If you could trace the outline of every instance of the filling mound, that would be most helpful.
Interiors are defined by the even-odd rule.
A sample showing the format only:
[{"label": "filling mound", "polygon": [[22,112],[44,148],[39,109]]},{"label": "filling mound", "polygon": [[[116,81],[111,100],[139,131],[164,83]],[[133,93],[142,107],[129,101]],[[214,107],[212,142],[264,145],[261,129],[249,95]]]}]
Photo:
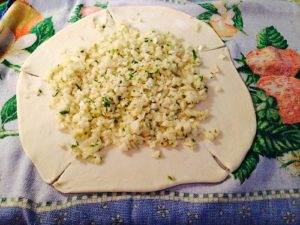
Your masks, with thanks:
[{"label": "filling mound", "polygon": [[201,61],[196,52],[193,48],[185,48],[182,42],[171,34],[152,31],[142,34],[137,30],[121,24],[115,31],[105,35],[100,41],[89,48],[66,52],[64,62],[53,69],[48,79],[52,92],[52,100],[51,107],[57,111],[60,129],[71,134],[76,141],[68,147],[74,152],[79,159],[85,159],[97,163],[102,161],[101,149],[112,145],[126,151],[132,150],[144,144],[152,148],[161,147],[176,147],[181,141],[186,145],[192,148],[197,145],[197,141],[202,130],[200,124],[208,116],[208,112],[194,109],[197,104],[206,98],[207,89],[204,77],[201,73],[200,68]]}]

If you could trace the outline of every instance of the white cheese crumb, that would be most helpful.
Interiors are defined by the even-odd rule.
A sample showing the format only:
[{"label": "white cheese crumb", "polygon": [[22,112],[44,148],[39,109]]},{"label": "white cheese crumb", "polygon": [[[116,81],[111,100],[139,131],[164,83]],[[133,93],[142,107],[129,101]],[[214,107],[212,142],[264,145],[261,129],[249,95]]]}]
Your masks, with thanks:
[{"label": "white cheese crumb", "polygon": [[215,74],[216,73],[220,72],[219,68],[216,64],[214,65],[210,68],[210,72]]},{"label": "white cheese crumb", "polygon": [[124,143],[119,146],[119,147],[121,151],[125,152],[129,151],[128,145],[125,143]]},{"label": "white cheese crumb", "polygon": [[93,160],[94,163],[97,164],[101,164],[103,162],[104,158],[104,156],[98,154],[98,156],[97,154]]},{"label": "white cheese crumb", "polygon": [[215,73],[210,72],[207,76],[208,79],[214,79],[215,77]]},{"label": "white cheese crumb", "polygon": [[[194,109],[197,104],[206,99],[206,81],[199,66],[202,58],[194,54],[191,47],[187,49],[180,39],[169,33],[163,33],[151,30],[143,34],[135,29],[123,24],[119,26],[113,31],[103,35],[99,42],[88,48],[69,51],[65,53],[65,61],[53,69],[48,79],[51,89],[52,100],[51,106],[57,112],[59,125],[79,143],[71,150],[78,158],[88,160],[97,163],[101,162],[99,151],[104,148],[112,145],[117,146],[123,151],[130,151],[144,144],[151,147],[176,147],[178,140],[188,139],[199,134],[201,129],[200,125],[203,120],[207,118],[208,112]],[[194,147],[196,143],[190,142],[187,146]],[[161,152],[156,152],[153,156],[158,156]],[[82,143],[91,143],[86,146]],[[98,25],[102,24],[100,20]]]},{"label": "white cheese crumb", "polygon": [[60,145],[58,146],[64,150],[68,150],[67,146],[64,144],[58,144]]},{"label": "white cheese crumb", "polygon": [[176,178],[174,176],[168,175],[167,174],[167,179],[174,182],[175,180],[176,182]]},{"label": "white cheese crumb", "polygon": [[216,92],[222,92],[223,90],[223,88],[219,86],[216,86],[215,89]]},{"label": "white cheese crumb", "polygon": [[218,129],[212,129],[205,133],[205,136],[208,140],[213,141],[220,135],[220,130]]},{"label": "white cheese crumb", "polygon": [[222,60],[226,59],[228,57],[224,54],[222,53],[218,55],[218,58]]},{"label": "white cheese crumb", "polygon": [[196,140],[192,138],[193,139],[186,139],[183,143],[184,145],[191,149],[195,149],[197,145],[197,144]]},{"label": "white cheese crumb", "polygon": [[200,53],[204,48],[204,46],[203,45],[199,45],[198,50]]},{"label": "white cheese crumb", "polygon": [[161,156],[161,151],[157,150],[153,152],[152,157],[156,159],[159,159]]}]

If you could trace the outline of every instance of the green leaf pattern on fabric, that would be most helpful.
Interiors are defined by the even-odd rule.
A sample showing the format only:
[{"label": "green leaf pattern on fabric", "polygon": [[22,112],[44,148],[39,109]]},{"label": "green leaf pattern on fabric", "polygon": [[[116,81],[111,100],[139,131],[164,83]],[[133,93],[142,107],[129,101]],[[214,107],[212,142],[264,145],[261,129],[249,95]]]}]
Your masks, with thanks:
[{"label": "green leaf pattern on fabric", "polygon": [[14,96],[8,100],[4,105],[2,108],[0,115],[1,115],[2,128],[5,126],[3,125],[13,120],[17,119],[17,115],[16,100],[16,96]]},{"label": "green leaf pattern on fabric", "polygon": [[7,124],[7,123],[17,119],[17,111],[16,100],[16,96],[14,96],[10,98],[3,106],[0,113],[1,122],[0,133],[0,139],[10,136],[16,136],[19,134],[15,131],[13,131],[5,130],[5,124]]},{"label": "green leaf pattern on fabric", "polygon": [[[278,111],[279,110],[276,99],[270,96],[266,95],[264,91],[254,86],[260,77],[258,75],[254,74],[246,62],[246,57],[241,53],[241,59],[235,59],[235,61],[242,66],[237,68],[238,72],[246,76],[245,84],[248,86],[255,109],[257,120],[257,131],[252,145],[245,159],[238,169],[233,172],[235,178],[243,182],[248,179],[259,161],[259,156],[263,156],[269,158],[277,158],[291,152],[295,152],[300,150],[300,124],[283,124]],[[269,46],[281,49],[286,49],[288,45],[287,41],[274,26],[270,26],[261,30],[258,34],[256,39],[257,43],[257,48],[263,48]],[[298,163],[298,159],[292,160],[282,165],[282,167],[287,167],[294,163]]]},{"label": "green leaf pattern on fabric", "polygon": [[[73,14],[68,21],[68,22],[72,23],[76,22],[82,18],[84,17],[81,14],[81,9],[86,6],[83,4],[78,4],[75,8],[73,12]],[[105,9],[107,8],[109,3],[107,2],[104,3],[98,2],[94,4],[94,7],[96,7],[100,8]]]},{"label": "green leaf pattern on fabric", "polygon": [[258,75],[254,74],[247,64],[246,63],[246,58],[242,53],[241,55],[241,59],[233,59],[240,64],[242,65],[236,69],[241,74],[242,74],[246,75],[246,79],[245,83],[247,87],[248,87],[254,84],[258,81],[259,77]]},{"label": "green leaf pattern on fabric", "polygon": [[214,13],[209,12],[205,12],[200,14],[197,16],[197,19],[202,20],[208,22],[213,14]]},{"label": "green leaf pattern on fabric", "polygon": [[253,151],[254,146],[256,142],[254,140],[254,144],[252,145],[251,149],[246,156],[245,159],[240,166],[239,169],[234,172],[233,173],[235,179],[239,179],[241,182],[242,183],[247,179],[249,178],[251,174],[255,169],[257,165],[259,162],[259,155],[257,152]]},{"label": "green leaf pattern on fabric", "polygon": [[48,17],[36,25],[32,28],[31,33],[35,33],[37,37],[37,39],[35,43],[33,45],[26,49],[28,51],[32,53],[38,46],[51,37],[55,34],[54,25],[53,27],[52,17]]},{"label": "green leaf pattern on fabric", "polygon": [[80,13],[81,8],[85,5],[81,4],[78,4],[75,8],[72,16],[71,17],[68,22],[73,23],[81,19],[82,17]]},{"label": "green leaf pattern on fabric", "polygon": [[239,10],[238,5],[234,5],[232,8],[235,15],[234,16],[232,19],[234,23],[234,25],[233,26],[243,33],[245,34],[244,30],[243,29],[243,21],[240,9]]},{"label": "green leaf pattern on fabric", "polygon": [[16,72],[20,72],[20,68],[22,68],[18,65],[13,64],[6,60],[5,60],[1,63],[6,66],[7,66],[7,67],[12,69]]},{"label": "green leaf pattern on fabric", "polygon": [[200,3],[199,5],[203,8],[208,10],[210,12],[214,14],[218,13],[218,10],[217,9],[213,4],[209,3]]},{"label": "green leaf pattern on fabric", "polygon": [[300,149],[300,127],[296,125],[278,125],[280,126],[272,125],[268,125],[264,131],[261,131],[261,134],[257,137],[259,137],[259,143],[261,143],[260,154],[269,158],[273,158],[281,156],[285,153],[293,151],[296,151]]},{"label": "green leaf pattern on fabric", "polygon": [[272,46],[279,49],[286,49],[288,46],[287,40],[282,36],[280,32],[278,32],[276,28],[274,26],[270,26],[261,30],[258,34],[256,38],[257,46],[258,49],[264,48],[268,46]]},{"label": "green leaf pattern on fabric", "polygon": [[7,1],[3,1],[5,2],[0,3],[0,11],[3,11],[6,7]]},{"label": "green leaf pattern on fabric", "polygon": [[104,9],[106,9],[108,6],[108,2],[104,3],[98,3],[100,2],[97,3],[93,6],[98,7]]},{"label": "green leaf pattern on fabric", "polygon": [[[226,9],[228,11],[221,14],[220,13],[215,5],[211,3],[201,3],[198,5],[207,10],[207,11],[202,13],[197,16],[197,19],[202,20],[206,22],[210,22],[211,17],[215,14],[221,16],[218,18],[223,18],[227,16],[227,12],[232,9],[233,13],[234,11],[234,16],[232,17],[233,25],[236,29],[245,34],[243,21],[242,14],[239,8],[239,4],[235,4],[231,6],[230,6],[225,3],[224,6]],[[222,23],[224,23],[226,24],[222,26],[225,27],[222,29],[227,29],[225,26],[226,25],[230,25],[220,19],[221,24]],[[219,35],[222,37],[222,36],[220,33]],[[227,37],[229,36],[224,36]]]}]

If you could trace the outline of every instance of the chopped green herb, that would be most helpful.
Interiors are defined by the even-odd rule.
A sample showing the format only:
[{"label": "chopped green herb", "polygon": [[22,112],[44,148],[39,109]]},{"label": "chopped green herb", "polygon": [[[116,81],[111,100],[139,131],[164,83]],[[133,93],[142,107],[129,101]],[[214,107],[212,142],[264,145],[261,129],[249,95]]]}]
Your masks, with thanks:
[{"label": "chopped green herb", "polygon": [[110,102],[108,98],[107,97],[103,97],[103,104],[105,108],[110,107]]},{"label": "chopped green herb", "polygon": [[79,51],[82,53],[85,51],[83,50]]},{"label": "chopped green herb", "polygon": [[96,143],[92,144],[91,143],[91,147],[95,147],[99,145],[99,142],[97,140]]},{"label": "chopped green herb", "polygon": [[78,142],[75,143],[77,144],[73,144],[72,143],[71,148],[75,148],[79,146]]},{"label": "chopped green herb", "polygon": [[176,180],[174,176],[172,176],[168,175],[167,178],[171,181],[175,181]]},{"label": "chopped green herb", "polygon": [[133,65],[134,64],[137,64],[139,62],[135,60],[132,60]]},{"label": "chopped green herb", "polygon": [[193,55],[193,59],[196,60],[197,56],[197,54],[195,50],[193,49],[192,51]]},{"label": "chopped green herb", "polygon": [[131,80],[134,76],[134,74],[138,71],[135,71],[129,74],[129,80]]},{"label": "chopped green herb", "polygon": [[81,87],[77,84],[75,84],[77,88],[81,91],[82,90]]},{"label": "chopped green herb", "polygon": [[56,97],[58,95],[59,91],[58,89],[54,95],[52,95],[52,97]]},{"label": "chopped green herb", "polygon": [[157,68],[154,73],[159,73],[160,72],[160,68]]},{"label": "chopped green herb", "polygon": [[208,87],[206,86],[204,86],[204,87],[206,94],[208,91]]},{"label": "chopped green herb", "polygon": [[106,26],[104,25],[102,25],[102,29],[105,29]]},{"label": "chopped green herb", "polygon": [[43,93],[41,89],[38,89],[38,93],[37,96],[39,96]]},{"label": "chopped green herb", "polygon": [[144,41],[146,42],[149,42],[149,39],[147,38],[146,37]]},{"label": "chopped green herb", "polygon": [[71,112],[68,110],[64,110],[59,112],[61,113],[59,114],[64,115],[69,114]]},{"label": "chopped green herb", "polygon": [[153,80],[153,73],[147,72],[147,78],[152,78]]}]

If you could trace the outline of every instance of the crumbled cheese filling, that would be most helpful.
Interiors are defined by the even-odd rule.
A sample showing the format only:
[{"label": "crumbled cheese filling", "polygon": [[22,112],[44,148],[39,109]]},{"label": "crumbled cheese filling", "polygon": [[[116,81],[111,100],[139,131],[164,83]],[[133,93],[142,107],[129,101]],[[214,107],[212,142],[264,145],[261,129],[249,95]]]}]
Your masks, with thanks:
[{"label": "crumbled cheese filling", "polygon": [[169,33],[162,33],[155,31],[150,31],[143,35],[138,31],[126,25],[120,25],[115,31],[105,35],[99,42],[86,49],[80,49],[66,53],[64,62],[53,69],[49,77],[53,97],[51,107],[56,110],[61,129],[71,134],[77,142],[70,144],[70,149],[81,159],[86,159],[99,164],[102,160],[101,150],[108,146],[121,146],[123,150],[131,150],[145,144],[151,147],[176,147],[180,139],[193,148],[196,144],[196,139],[201,133],[200,122],[208,117],[208,110],[200,111],[192,108],[206,98],[207,87],[200,71],[201,60],[193,48],[185,48],[180,40]]},{"label": "crumbled cheese filling", "polygon": [[205,133],[205,136],[208,140],[213,141],[220,135],[220,130],[218,129],[212,129]]}]

